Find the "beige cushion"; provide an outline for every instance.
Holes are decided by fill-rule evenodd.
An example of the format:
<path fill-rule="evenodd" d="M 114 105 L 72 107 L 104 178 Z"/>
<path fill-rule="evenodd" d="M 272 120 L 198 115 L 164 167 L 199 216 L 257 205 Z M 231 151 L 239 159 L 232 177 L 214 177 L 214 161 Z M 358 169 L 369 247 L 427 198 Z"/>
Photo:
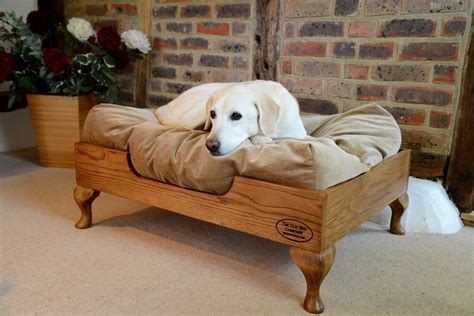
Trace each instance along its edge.
<path fill-rule="evenodd" d="M 222 195 L 230 189 L 235 174 L 289 185 L 317 189 L 324 189 L 364 173 L 384 159 L 398 152 L 401 142 L 401 135 L 398 125 L 390 114 L 377 104 L 369 104 L 344 113 L 330 116 L 313 115 L 303 117 L 303 121 L 308 132 L 312 137 L 306 140 L 289 139 L 276 141 L 272 144 L 254 145 L 247 141 L 228 155 L 216 157 L 210 155 L 205 146 L 207 132 L 198 130 L 188 130 L 161 125 L 151 109 L 141 109 L 109 104 L 99 104 L 91 110 L 84 125 L 83 138 L 85 142 L 110 148 L 129 150 L 134 168 L 142 176 L 188 188 Z"/>

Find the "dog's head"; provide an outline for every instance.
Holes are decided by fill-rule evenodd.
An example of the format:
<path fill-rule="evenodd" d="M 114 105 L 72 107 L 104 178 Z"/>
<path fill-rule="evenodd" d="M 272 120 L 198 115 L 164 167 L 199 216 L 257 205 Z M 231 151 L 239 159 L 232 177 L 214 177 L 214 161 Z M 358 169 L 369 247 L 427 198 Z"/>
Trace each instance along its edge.
<path fill-rule="evenodd" d="M 234 86 L 214 93 L 209 99 L 207 105 L 207 120 L 205 126 L 206 131 L 212 128 L 206 142 L 206 146 L 211 154 L 217 156 L 224 155 L 230 152 L 250 137 L 258 135 L 272 136 L 278 123 L 280 107 L 270 96 L 263 92 L 258 92 L 243 86 Z"/>

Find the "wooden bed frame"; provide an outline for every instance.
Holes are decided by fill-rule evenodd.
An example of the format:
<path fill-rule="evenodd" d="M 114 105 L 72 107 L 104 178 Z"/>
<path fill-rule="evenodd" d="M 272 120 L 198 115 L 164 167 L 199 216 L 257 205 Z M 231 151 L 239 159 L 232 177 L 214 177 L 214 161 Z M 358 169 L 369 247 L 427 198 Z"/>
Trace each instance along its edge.
<path fill-rule="evenodd" d="M 110 149 L 78 142 L 75 146 L 76 177 L 77 185 L 74 191 L 75 200 L 81 210 L 82 216 L 75 226 L 81 229 L 90 227 L 92 223 L 91 204 L 101 191 L 141 202 L 191 217 L 289 245 L 291 257 L 304 274 L 308 286 L 303 308 L 310 313 L 322 313 L 324 309 L 319 293 L 321 284 L 331 267 L 335 258 L 335 243 L 370 218 L 378 211 L 389 204 L 392 209 L 390 232 L 399 235 L 405 234 L 399 222 L 408 203 L 407 186 L 409 173 L 410 151 L 405 150 L 392 157 L 387 159 L 366 173 L 345 182 L 321 191 L 311 189 L 287 186 L 239 176 L 235 177 L 232 187 L 225 195 L 215 195 L 182 188 L 142 177 L 134 171 L 128 152 Z"/>

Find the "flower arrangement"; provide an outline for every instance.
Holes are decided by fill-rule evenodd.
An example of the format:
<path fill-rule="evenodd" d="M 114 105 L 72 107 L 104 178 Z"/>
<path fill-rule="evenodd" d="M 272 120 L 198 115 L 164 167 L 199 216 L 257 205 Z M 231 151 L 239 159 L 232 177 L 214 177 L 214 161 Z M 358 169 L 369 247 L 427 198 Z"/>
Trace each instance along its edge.
<path fill-rule="evenodd" d="M 125 69 L 131 61 L 139 59 L 151 50 L 149 41 L 142 32 L 135 30 L 128 30 L 119 35 L 115 27 L 103 27 L 96 33 L 92 26 L 87 20 L 75 17 L 69 20 L 65 29 L 60 24 L 54 27 L 64 35 L 64 48 L 48 47 L 44 45 L 50 35 L 48 17 L 41 11 L 33 11 L 28 15 L 26 23 L 12 12 L 0 16 L 0 44 L 5 45 L 0 47 L 0 83 L 8 80 L 12 82 L 10 90 L 8 109 L 14 104 L 22 101 L 25 94 L 30 93 L 75 96 L 85 94 L 94 93 L 101 97 L 104 102 L 114 102 L 118 99 L 120 92 L 117 80 L 114 75 L 116 71 Z"/>

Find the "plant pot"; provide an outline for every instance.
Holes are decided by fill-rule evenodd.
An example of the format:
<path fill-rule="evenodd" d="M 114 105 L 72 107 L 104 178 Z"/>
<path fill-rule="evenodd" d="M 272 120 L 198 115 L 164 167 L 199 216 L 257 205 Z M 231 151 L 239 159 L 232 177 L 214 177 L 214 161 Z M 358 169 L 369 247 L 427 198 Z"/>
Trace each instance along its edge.
<path fill-rule="evenodd" d="M 74 157 L 74 144 L 80 140 L 84 121 L 89 111 L 98 102 L 95 94 L 75 96 L 76 97 L 49 95 L 27 95 L 28 107 L 31 114 L 32 122 L 39 156 L 40 164 L 47 167 L 54 167 L 73 168 L 75 164 Z"/>

